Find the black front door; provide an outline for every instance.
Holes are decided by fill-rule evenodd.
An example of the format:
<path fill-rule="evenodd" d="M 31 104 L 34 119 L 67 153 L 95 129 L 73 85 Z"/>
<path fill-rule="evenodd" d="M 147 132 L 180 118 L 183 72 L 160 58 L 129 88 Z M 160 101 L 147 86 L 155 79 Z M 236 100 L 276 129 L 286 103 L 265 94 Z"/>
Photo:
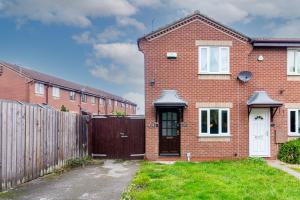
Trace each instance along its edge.
<path fill-rule="evenodd" d="M 167 155 L 174 156 L 179 156 L 180 154 L 180 119 L 179 110 L 177 109 L 161 109 L 159 115 L 159 151 L 160 155 L 164 155 L 169 156 Z"/>

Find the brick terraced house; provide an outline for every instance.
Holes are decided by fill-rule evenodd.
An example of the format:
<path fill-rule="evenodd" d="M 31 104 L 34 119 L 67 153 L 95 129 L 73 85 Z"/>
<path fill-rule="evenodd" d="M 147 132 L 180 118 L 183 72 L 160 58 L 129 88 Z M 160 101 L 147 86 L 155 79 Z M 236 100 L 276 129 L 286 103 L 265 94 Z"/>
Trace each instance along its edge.
<path fill-rule="evenodd" d="M 242 158 L 250 156 L 263 157 L 270 159 L 276 158 L 280 144 L 288 140 L 300 137 L 300 39 L 251 38 L 228 27 L 219 23 L 212 19 L 199 13 L 195 13 L 150 33 L 138 39 L 139 50 L 144 54 L 145 72 L 145 95 L 146 141 L 146 159 L 153 160 L 187 159 L 196 160 L 209 160 Z"/>
<path fill-rule="evenodd" d="M 115 111 L 126 113 L 126 115 L 132 115 L 136 113 L 136 104 L 121 97 L 90 87 L 81 85 L 42 73 L 26 68 L 4 62 L 0 62 L 0 99 L 6 99 L 37 104 L 45 104 L 59 110 L 63 104 L 69 111 L 77 113 L 84 112 L 96 115 L 106 114 L 110 114 Z"/>

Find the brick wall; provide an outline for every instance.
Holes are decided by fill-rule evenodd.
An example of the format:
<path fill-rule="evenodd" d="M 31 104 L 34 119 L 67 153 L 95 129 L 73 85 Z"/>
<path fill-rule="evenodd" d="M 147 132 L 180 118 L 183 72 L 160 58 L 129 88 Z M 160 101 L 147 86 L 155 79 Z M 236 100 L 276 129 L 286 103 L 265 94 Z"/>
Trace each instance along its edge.
<path fill-rule="evenodd" d="M 164 89 L 176 89 L 184 100 L 188 101 L 188 107 L 184 112 L 184 121 L 187 127 L 181 127 L 181 159 L 185 159 L 185 153 L 190 152 L 194 160 L 201 160 L 227 158 L 247 157 L 249 154 L 249 138 L 248 113 L 246 102 L 254 91 L 259 90 L 265 90 L 274 99 L 284 102 L 300 102 L 300 94 L 297 89 L 300 85 L 300 82 L 294 81 L 287 81 L 286 48 L 257 48 L 253 49 L 249 43 L 242 41 L 212 27 L 200 21 L 197 20 L 184 26 L 150 41 L 141 40 L 140 47 L 144 54 L 145 64 L 145 95 L 146 103 L 145 107 L 146 127 L 146 159 L 155 160 L 159 159 L 158 153 L 159 149 L 158 133 L 158 129 L 151 126 L 155 121 L 155 111 L 153 105 L 153 101 L 160 97 L 160 92 Z M 230 74 L 228 80 L 203 80 L 198 78 L 198 48 L 194 42 L 198 40 L 208 40 L 229 41 L 233 42 L 230 48 Z M 230 124 L 231 136 L 229 141 L 223 140 L 213 141 L 199 140 L 198 133 L 198 110 L 196 107 L 196 102 L 229 102 L 233 104 L 230 110 Z M 275 158 L 278 150 L 278 146 L 275 142 L 275 132 L 284 132 L 287 136 L 287 111 L 283 106 L 278 111 L 274 119 L 275 126 L 271 128 L 271 157 Z M 236 80 L 238 73 L 247 69 L 253 73 L 253 78 L 250 82 L 243 84 Z M 178 56 L 177 59 L 171 60 L 166 59 L 166 52 L 177 52 Z M 265 59 L 261 62 L 257 61 L 257 55 L 263 55 Z M 155 86 L 150 86 L 150 81 L 155 78 Z M 283 95 L 278 91 L 284 90 Z"/>
<path fill-rule="evenodd" d="M 99 114 L 106 114 L 106 102 L 108 106 L 108 99 L 103 101 L 103 105 L 99 103 L 99 98 L 95 97 L 95 103 L 91 103 L 91 96 L 87 95 L 87 103 L 81 102 L 81 95 L 77 92 L 75 100 L 70 100 L 69 93 L 71 91 L 60 88 L 60 98 L 53 97 L 52 92 L 52 86 L 44 85 L 44 94 L 40 95 L 35 93 L 35 82 L 6 67 L 3 67 L 3 72 L 0 78 L 0 99 L 5 99 L 14 100 L 33 103 L 40 104 L 48 104 L 56 109 L 60 110 L 61 106 L 63 105 L 71 112 L 80 113 L 80 107 L 84 110 L 96 115 Z M 114 110 L 122 112 L 126 112 L 125 111 L 125 107 L 121 107 L 120 102 L 117 107 L 112 100 L 112 105 L 107 107 L 107 114 L 111 114 Z M 135 114 L 132 107 L 126 111 L 127 114 Z M 47 93 L 48 95 L 48 103 L 47 100 Z"/>
<path fill-rule="evenodd" d="M 5 67 L 3 67 L 2 70 L 2 74 L 0 77 L 0 99 L 11 99 L 19 101 L 28 101 L 29 96 L 28 95 L 28 89 L 29 89 L 27 84 L 30 80 Z"/>

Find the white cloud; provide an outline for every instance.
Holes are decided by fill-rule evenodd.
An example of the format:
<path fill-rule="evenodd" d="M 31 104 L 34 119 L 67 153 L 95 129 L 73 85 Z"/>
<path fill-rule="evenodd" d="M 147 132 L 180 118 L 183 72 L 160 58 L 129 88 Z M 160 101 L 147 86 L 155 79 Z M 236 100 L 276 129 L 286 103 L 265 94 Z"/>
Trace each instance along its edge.
<path fill-rule="evenodd" d="M 72 38 L 74 40 L 79 44 L 93 44 L 95 41 L 93 37 L 92 39 L 91 33 L 88 31 L 86 31 L 82 33 L 77 35 L 73 35 Z"/>
<path fill-rule="evenodd" d="M 131 4 L 133 4 L 140 7 L 147 6 L 153 7 L 161 5 L 161 1 L 159 0 L 131 0 L 129 1 L 133 3 Z"/>
<path fill-rule="evenodd" d="M 133 84 L 139 87 L 143 85 L 144 76 L 143 59 L 143 55 L 139 52 L 136 43 L 109 43 L 107 44 L 94 44 L 94 53 L 97 59 L 107 59 L 113 64 L 106 66 L 102 66 L 104 65 L 99 66 L 97 65 L 90 71 L 92 75 L 103 79 L 109 81 L 119 84 L 123 84 L 125 83 L 129 84 Z"/>
<path fill-rule="evenodd" d="M 300 36 L 300 20 L 298 19 L 294 19 L 296 20 L 292 20 L 288 21 L 284 24 L 279 26 L 275 26 L 272 28 L 273 32 L 273 35 L 276 37 L 280 37 L 295 38 L 299 38 Z"/>
<path fill-rule="evenodd" d="M 39 21 L 43 23 L 62 23 L 67 25 L 71 25 L 75 26 L 84 27 L 90 26 L 92 24 L 91 19 L 94 18 L 106 16 L 131 16 L 137 12 L 137 7 L 133 6 L 128 0 L 113 0 L 115 1 L 107 0 L 40 0 L 0 0 L 0 7 L 1 15 L 14 17 L 19 18 L 32 20 Z"/>
<path fill-rule="evenodd" d="M 118 39 L 121 36 L 125 34 L 121 31 L 113 27 L 109 27 L 107 28 L 102 32 L 97 35 L 97 40 L 100 42 L 106 42 Z"/>
<path fill-rule="evenodd" d="M 190 13 L 195 10 L 199 10 L 203 13 L 216 19 L 224 23 L 232 23 L 247 20 L 251 17 L 277 18 L 280 17 L 286 19 L 291 19 L 295 18 L 300 17 L 300 13 L 298 8 L 300 3 L 300 0 L 291 0 L 287 2 L 280 0 L 271 0 L 267 1 L 255 0 L 250 1 L 248 0 L 225 0 L 227 1 L 219 0 L 184 0 L 186 1 L 178 0 L 163 0 L 164 4 L 169 7 L 173 9 L 178 10 L 184 13 Z"/>
<path fill-rule="evenodd" d="M 139 114 L 143 115 L 145 112 L 145 101 L 144 94 L 134 92 L 130 92 L 128 93 L 127 93 L 123 96 L 124 98 L 133 102 L 137 104 L 138 105 L 137 108 L 137 114 Z"/>
<path fill-rule="evenodd" d="M 146 28 L 144 24 L 140 22 L 133 18 L 127 17 L 117 17 L 117 21 L 118 25 L 123 26 L 132 26 L 138 29 L 139 30 L 145 30 Z"/>

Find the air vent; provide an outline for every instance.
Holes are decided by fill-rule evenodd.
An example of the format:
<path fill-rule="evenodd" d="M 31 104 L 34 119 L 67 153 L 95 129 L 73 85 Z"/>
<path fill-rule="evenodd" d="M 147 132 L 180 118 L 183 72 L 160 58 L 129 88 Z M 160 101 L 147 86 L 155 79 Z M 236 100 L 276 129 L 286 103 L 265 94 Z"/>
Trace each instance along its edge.
<path fill-rule="evenodd" d="M 0 77 L 3 73 L 3 66 L 0 66 Z"/>

